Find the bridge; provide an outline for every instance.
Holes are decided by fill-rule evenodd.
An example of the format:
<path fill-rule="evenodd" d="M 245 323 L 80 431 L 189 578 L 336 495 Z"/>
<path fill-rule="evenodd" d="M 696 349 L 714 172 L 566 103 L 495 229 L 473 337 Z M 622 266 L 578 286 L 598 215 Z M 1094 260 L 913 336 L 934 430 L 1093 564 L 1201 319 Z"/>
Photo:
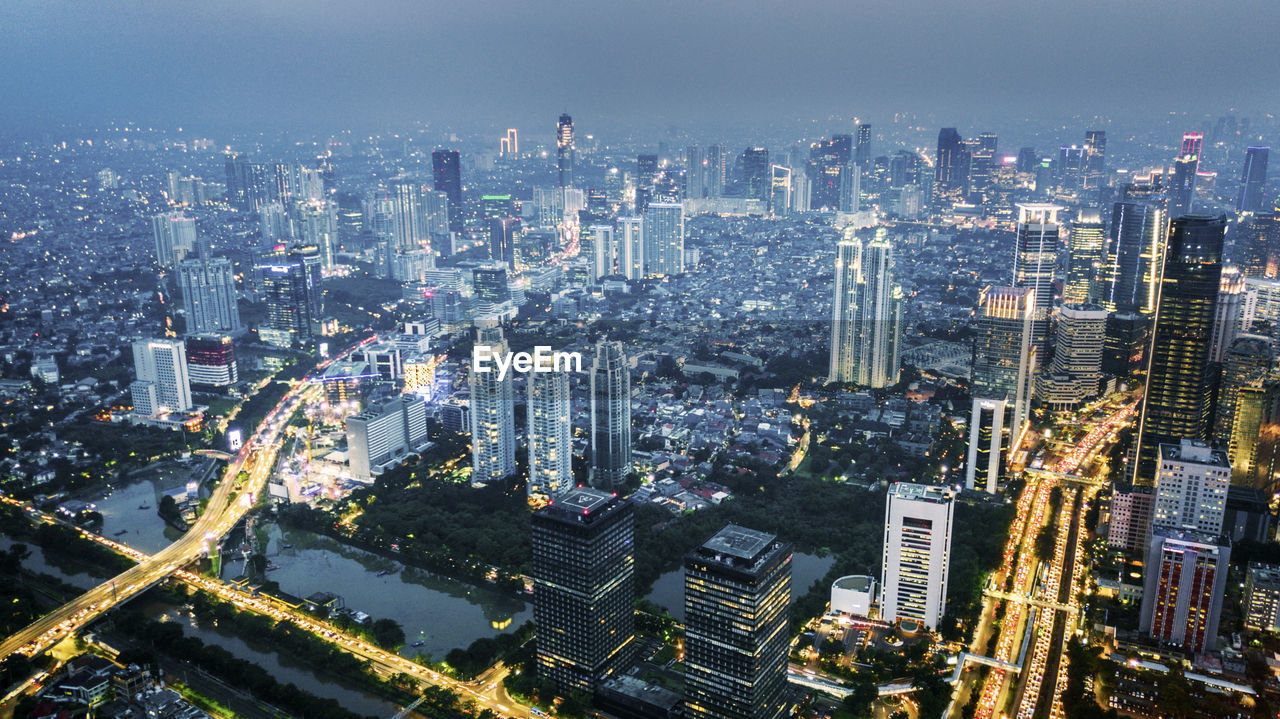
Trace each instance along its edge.
<path fill-rule="evenodd" d="M 1057 610 L 1073 614 L 1079 611 L 1078 607 L 1047 600 L 1034 598 L 1019 594 L 1015 594 L 992 589 L 985 589 L 983 593 L 986 596 L 1007 601 Z"/>

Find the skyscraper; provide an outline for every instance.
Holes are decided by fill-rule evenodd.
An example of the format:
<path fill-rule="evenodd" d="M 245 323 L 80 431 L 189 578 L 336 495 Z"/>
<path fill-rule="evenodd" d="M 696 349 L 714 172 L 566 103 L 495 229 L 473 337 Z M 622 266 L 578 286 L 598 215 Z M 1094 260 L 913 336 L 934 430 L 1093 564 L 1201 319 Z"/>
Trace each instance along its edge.
<path fill-rule="evenodd" d="M 1239 334 L 1244 307 L 1244 301 L 1247 288 L 1246 280 L 1236 267 L 1224 267 L 1221 275 L 1220 286 L 1215 314 L 1213 334 L 1211 339 L 1210 362 L 1219 363 L 1223 361 L 1228 349 Z"/>
<path fill-rule="evenodd" d="M 1230 556 L 1230 545 L 1224 539 L 1203 533 L 1164 528 L 1157 528 L 1152 533 L 1146 554 L 1144 586 L 1139 621 L 1139 630 L 1157 640 L 1180 646 L 1188 653 L 1195 654 L 1215 648 Z"/>
<path fill-rule="evenodd" d="M 472 460 L 472 486 L 478 486 L 510 476 L 516 471 L 513 379 L 509 371 L 504 375 L 492 367 L 486 372 L 470 371 L 470 420 Z M 476 346 L 487 347 L 492 356 L 504 356 L 509 350 L 500 326 L 495 322 L 484 322 L 476 327 Z"/>
<path fill-rule="evenodd" d="M 1179 444 L 1162 444 L 1159 449 L 1160 462 L 1156 477 L 1154 510 L 1152 526 L 1182 530 L 1192 530 L 1216 536 L 1221 533 L 1231 475 L 1231 467 L 1226 452 L 1211 449 L 1206 443 L 1183 439 Z"/>
<path fill-rule="evenodd" d="M 536 371 L 529 374 L 527 380 L 527 439 L 529 462 L 529 474 L 527 488 L 529 496 L 557 496 L 573 486 L 572 459 L 572 417 L 570 411 L 570 391 L 568 374 L 562 371 Z"/>
<path fill-rule="evenodd" d="M 1280 380 L 1270 373 L 1252 376 L 1238 391 L 1235 410 L 1233 414 L 1233 428 L 1228 449 L 1233 471 L 1233 483 L 1269 491 L 1280 474 Z"/>
<path fill-rule="evenodd" d="M 1240 186 L 1236 206 L 1237 212 L 1259 212 L 1265 209 L 1265 201 L 1264 192 L 1267 179 L 1267 167 L 1269 156 L 1269 147 L 1263 146 L 1252 146 L 1247 149 L 1241 175 Z"/>
<path fill-rule="evenodd" d="M 946 612 L 946 600 L 954 509 L 953 496 L 946 488 L 896 481 L 890 488 L 887 498 L 883 544 L 881 614 L 883 621 L 914 620 L 929 629 L 935 629 Z"/>
<path fill-rule="evenodd" d="M 872 240 L 864 245 L 851 228 L 847 228 L 837 248 L 836 285 L 833 306 L 831 353 L 828 381 L 849 382 L 874 388 L 881 388 L 896 383 L 899 375 L 900 332 L 902 295 L 901 288 L 893 283 L 892 264 L 892 246 L 888 239 L 887 228 L 878 227 Z"/>
<path fill-rule="evenodd" d="M 606 677 L 628 666 L 635 651 L 634 622 L 634 505 L 612 493 L 583 488 L 570 491 L 532 515 L 534 609 L 537 628 L 537 661 L 540 675 L 554 682 L 561 694 L 593 692 Z"/>
<path fill-rule="evenodd" d="M 1176 443 L 1183 439 L 1208 441 L 1211 436 L 1214 378 L 1210 350 L 1221 272 L 1221 257 L 1226 224 L 1225 216 L 1188 215 L 1174 220 L 1171 224 L 1152 339 L 1142 416 L 1136 441 L 1134 484 L 1149 484 L 1154 478 L 1160 444 Z"/>
<path fill-rule="evenodd" d="M 852 136 L 846 135 L 835 135 L 830 140 L 814 142 L 810 147 L 810 154 L 807 170 L 810 187 L 809 208 L 816 210 L 839 210 L 843 177 L 848 172 L 847 167 L 853 160 Z"/>
<path fill-rule="evenodd" d="M 596 346 L 596 351 L 591 370 L 590 386 L 591 398 L 591 456 L 590 479 L 592 485 L 603 490 L 614 490 L 625 483 L 631 473 L 631 428 L 630 369 L 620 342 L 600 341 Z"/>
<path fill-rule="evenodd" d="M 313 246 L 301 246 L 286 250 L 277 250 L 262 256 L 256 269 L 261 275 L 262 291 L 267 307 L 267 316 L 258 329 L 260 337 L 267 343 L 288 347 L 295 341 L 310 337 L 323 315 L 323 292 L 320 286 L 321 274 L 321 262 L 318 249 Z"/>
<path fill-rule="evenodd" d="M 187 333 L 199 333 L 239 332 L 241 326 L 235 284 L 234 268 L 230 260 L 222 258 L 182 260 L 178 267 L 178 279 L 186 315 Z"/>
<path fill-rule="evenodd" d="M 648 275 L 662 276 L 683 274 L 684 270 L 684 250 L 685 228 L 683 208 L 681 203 L 655 203 L 650 203 L 643 217 L 644 272 Z"/>
<path fill-rule="evenodd" d="M 957 199 L 967 194 L 968 190 L 969 156 L 962 139 L 955 127 L 950 128 L 942 128 L 939 133 L 935 166 L 935 197 L 947 199 Z"/>
<path fill-rule="evenodd" d="M 157 262 L 163 269 L 172 269 L 189 254 L 196 251 L 198 243 L 195 220 L 179 211 L 171 211 L 152 216 L 152 224 Z"/>
<path fill-rule="evenodd" d="M 760 200 L 766 209 L 770 206 L 771 174 L 768 149 L 761 147 L 750 147 L 743 152 L 743 175 L 746 198 Z"/>
<path fill-rule="evenodd" d="M 1273 213 L 1260 212 L 1241 220 L 1236 231 L 1237 256 L 1245 277 L 1273 279 L 1280 275 L 1280 223 Z"/>
<path fill-rule="evenodd" d="M 618 266 L 619 272 L 629 280 L 638 281 L 644 278 L 649 270 L 646 264 L 648 252 L 646 245 L 643 219 L 639 217 L 624 217 L 617 220 L 618 241 L 619 253 Z"/>
<path fill-rule="evenodd" d="M 1231 440 L 1240 392 L 1253 378 L 1267 374 L 1275 367 L 1275 351 L 1270 339 L 1261 335 L 1245 334 L 1234 339 L 1224 353 L 1214 420 L 1214 439 L 1218 447 L 1227 447 Z"/>
<path fill-rule="evenodd" d="M 618 262 L 620 254 L 614 227 L 609 225 L 594 225 L 589 228 L 592 244 L 593 276 L 595 280 L 618 273 Z"/>
<path fill-rule="evenodd" d="M 238 368 L 232 339 L 229 335 L 209 334 L 188 334 L 184 339 L 189 378 L 190 383 L 208 388 L 224 388 L 236 383 L 238 379 Z"/>
<path fill-rule="evenodd" d="M 711 198 L 719 198 L 723 196 L 727 168 L 725 163 L 726 149 L 722 144 L 716 144 L 707 147 L 706 160 L 706 174 L 705 178 L 706 188 L 706 197 Z"/>
<path fill-rule="evenodd" d="M 1033 341 L 1041 357 L 1047 357 L 1049 345 L 1049 320 L 1054 298 L 1053 273 L 1057 259 L 1059 232 L 1057 214 L 1062 208 L 1049 204 L 1018 204 L 1019 215 L 1013 271 L 1013 286 L 1031 288 L 1035 298 L 1033 325 Z"/>
<path fill-rule="evenodd" d="M 865 172 L 870 167 L 872 158 L 871 141 L 871 124 L 857 124 L 857 131 L 856 144 L 854 154 L 854 163 Z"/>
<path fill-rule="evenodd" d="M 558 183 L 561 188 L 572 187 L 574 182 L 575 149 L 574 126 L 571 116 L 567 114 L 561 114 L 557 124 L 557 157 Z"/>
<path fill-rule="evenodd" d="M 1059 312 L 1056 336 L 1057 342 L 1050 370 L 1037 376 L 1037 398 L 1040 403 L 1055 411 L 1073 409 L 1099 392 L 1106 326 L 1108 312 L 1099 306 L 1090 304 L 1063 304 Z"/>
<path fill-rule="evenodd" d="M 980 294 L 979 305 L 974 321 L 974 337 L 971 382 L 972 408 L 965 486 L 995 493 L 1005 457 L 1016 448 L 1027 424 L 1037 352 L 1032 342 L 1032 323 L 1035 306 L 1035 297 L 1031 288 L 987 287 Z"/>
<path fill-rule="evenodd" d="M 699 145 L 689 145 L 686 150 L 685 199 L 702 199 L 705 195 L 705 165 L 703 151 Z"/>
<path fill-rule="evenodd" d="M 1105 130 L 1088 130 L 1085 136 L 1085 166 L 1084 187 L 1089 188 L 1096 188 L 1104 185 L 1105 175 L 1105 158 L 1107 138 Z"/>
<path fill-rule="evenodd" d="M 787 678 L 788 624 L 792 566 L 792 547 L 772 535 L 730 524 L 685 557 L 685 696 L 687 717 L 713 719 L 773 719 L 782 715 Z"/>
<path fill-rule="evenodd" d="M 1171 185 L 1168 190 L 1168 207 L 1170 219 L 1175 219 L 1193 212 L 1197 177 L 1198 155 L 1185 155 L 1174 160 Z"/>
<path fill-rule="evenodd" d="M 136 381 L 130 385 L 134 406 L 134 414 L 141 416 L 152 416 L 166 412 L 180 412 L 193 408 L 185 347 L 181 340 L 165 339 L 137 340 L 132 344 Z"/>
<path fill-rule="evenodd" d="M 1095 281 L 1102 263 L 1106 232 L 1098 210 L 1082 209 L 1071 225 L 1068 241 L 1068 263 L 1067 276 L 1063 293 L 1063 302 L 1079 304 L 1093 301 L 1095 297 Z"/>
<path fill-rule="evenodd" d="M 1127 200 L 1115 203 L 1103 266 L 1099 276 L 1099 303 L 1110 312 L 1152 314 L 1156 308 L 1167 225 L 1166 215 L 1155 203 L 1139 200 Z"/>
<path fill-rule="evenodd" d="M 520 221 L 514 219 L 494 217 L 488 220 L 489 240 L 489 258 L 494 262 L 501 264 L 514 271 L 516 264 L 515 233 Z"/>
<path fill-rule="evenodd" d="M 462 186 L 460 174 L 460 152 L 455 150 L 436 150 L 432 154 L 433 185 L 435 190 L 444 192 L 448 198 L 449 218 L 449 229 L 454 232 L 460 232 L 462 228 Z"/>

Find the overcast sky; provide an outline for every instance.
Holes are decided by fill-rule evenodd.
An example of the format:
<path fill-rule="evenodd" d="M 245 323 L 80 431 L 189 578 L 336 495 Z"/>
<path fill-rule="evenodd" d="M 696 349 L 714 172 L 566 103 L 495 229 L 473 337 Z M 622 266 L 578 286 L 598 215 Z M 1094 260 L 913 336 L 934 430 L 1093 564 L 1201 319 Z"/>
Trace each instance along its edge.
<path fill-rule="evenodd" d="M 125 121 L 210 128 L 267 126 L 318 129 L 420 120 L 457 126 L 542 124 L 562 110 L 605 124 L 714 124 L 859 114 L 883 123 L 896 111 L 961 117 L 1107 115 L 1273 111 L 1280 100 L 1280 7 L 1275 0 L 782 0 L 771 2 L 700 0 L 615 1 L 253 0 L 3 0 L 0 4 L 0 126 L 25 129 L 48 123 Z"/>

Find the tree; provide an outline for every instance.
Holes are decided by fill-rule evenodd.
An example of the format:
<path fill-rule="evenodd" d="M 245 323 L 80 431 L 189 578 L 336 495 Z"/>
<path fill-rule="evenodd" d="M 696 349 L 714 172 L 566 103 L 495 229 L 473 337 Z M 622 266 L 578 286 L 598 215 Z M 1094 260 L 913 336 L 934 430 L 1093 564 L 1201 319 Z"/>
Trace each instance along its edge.
<path fill-rule="evenodd" d="M 176 521 L 180 516 L 180 510 L 174 497 L 169 495 L 164 495 L 161 499 L 157 510 L 159 515 L 168 521 Z"/>
<path fill-rule="evenodd" d="M 402 627 L 394 619 L 382 618 L 373 622 L 371 629 L 371 635 L 375 643 L 384 648 L 392 649 L 403 645 L 406 638 Z"/>

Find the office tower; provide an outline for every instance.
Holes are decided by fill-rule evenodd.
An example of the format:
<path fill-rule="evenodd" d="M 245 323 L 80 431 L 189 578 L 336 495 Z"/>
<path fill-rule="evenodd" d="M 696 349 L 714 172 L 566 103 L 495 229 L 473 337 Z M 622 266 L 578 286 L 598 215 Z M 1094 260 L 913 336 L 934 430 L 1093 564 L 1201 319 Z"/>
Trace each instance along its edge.
<path fill-rule="evenodd" d="M 644 223 L 641 217 L 624 217 L 617 220 L 619 251 L 619 272 L 629 280 L 636 281 L 643 279 L 647 274 L 646 258 L 647 252 L 644 231 Z"/>
<path fill-rule="evenodd" d="M 1086 163 L 1086 148 L 1073 144 L 1060 146 L 1057 160 L 1054 164 L 1053 168 L 1061 188 L 1068 190 L 1079 190 L 1083 188 Z"/>
<path fill-rule="evenodd" d="M 892 267 L 892 247 L 884 227 L 876 228 L 874 239 L 864 245 L 851 227 L 846 229 L 837 249 L 835 289 L 833 300 L 832 333 L 828 382 L 852 382 L 874 388 L 881 388 L 896 383 L 899 375 L 901 304 L 901 288 L 893 284 Z"/>
<path fill-rule="evenodd" d="M 535 513 L 532 518 L 534 608 L 537 631 L 537 659 L 539 675 L 553 681 L 561 694 L 594 691 L 605 678 L 628 667 L 635 651 L 634 620 L 634 505 L 613 493 L 583 488 L 573 489 Z"/>
<path fill-rule="evenodd" d="M 849 164 L 842 167 L 839 174 L 840 182 L 840 191 L 838 208 L 839 212 L 851 213 L 859 211 L 861 199 L 861 183 L 862 173 L 857 165 Z"/>
<path fill-rule="evenodd" d="M 1097 210 L 1084 209 L 1080 211 L 1075 221 L 1072 222 L 1068 238 L 1068 263 L 1067 276 L 1063 292 L 1063 302 L 1078 304 L 1094 301 L 1095 296 L 1095 280 L 1099 270 L 1103 263 L 1103 253 L 1106 242 L 1106 229 Z"/>
<path fill-rule="evenodd" d="M 1160 462 L 1156 477 L 1153 527 L 1196 531 L 1215 536 L 1221 534 L 1228 489 L 1231 477 L 1231 466 L 1225 451 L 1211 449 L 1207 443 L 1183 439 L 1179 444 L 1161 444 L 1160 449 Z"/>
<path fill-rule="evenodd" d="M 1245 276 L 1251 278 L 1275 279 L 1280 273 L 1280 224 L 1273 213 L 1260 212 L 1242 219 L 1237 228 L 1236 245 L 1241 267 Z"/>
<path fill-rule="evenodd" d="M 1135 484 L 1148 483 L 1154 479 L 1159 445 L 1187 439 L 1206 441 L 1210 439 L 1215 374 L 1210 354 L 1213 326 L 1221 273 L 1221 257 L 1226 224 L 1225 216 L 1188 215 L 1173 220 L 1169 235 L 1148 368 L 1147 383 L 1136 446 Z"/>
<path fill-rule="evenodd" d="M 480 304 L 491 307 L 512 300 L 508 280 L 508 268 L 504 266 L 490 266 L 486 267 L 477 267 L 472 270 L 472 283 L 475 297 Z"/>
<path fill-rule="evenodd" d="M 1088 130 L 1085 137 L 1085 164 L 1084 187 L 1089 188 L 1101 187 L 1105 181 L 1105 174 L 1106 132 L 1102 130 Z"/>
<path fill-rule="evenodd" d="M 887 495 L 881 581 L 881 618 L 885 621 L 914 620 L 932 631 L 945 613 L 954 509 L 953 496 L 947 488 L 895 481 Z"/>
<path fill-rule="evenodd" d="M 450 223 L 450 201 L 446 192 L 432 189 L 423 189 L 422 194 L 423 222 L 428 238 L 430 249 L 440 257 L 449 257 L 453 252 Z"/>
<path fill-rule="evenodd" d="M 719 198 L 723 196 L 727 169 L 725 161 L 726 149 L 722 144 L 707 146 L 706 161 L 706 197 L 711 198 Z"/>
<path fill-rule="evenodd" d="M 337 202 L 320 200 L 302 203 L 297 206 L 298 222 L 298 236 L 303 244 L 317 246 L 320 255 L 322 270 L 331 271 L 335 264 L 335 257 L 339 247 L 337 213 Z"/>
<path fill-rule="evenodd" d="M 1113 488 L 1109 515 L 1107 542 L 1113 548 L 1121 549 L 1138 557 L 1145 555 L 1150 534 L 1150 528 L 1154 513 L 1154 487 L 1116 484 Z"/>
<path fill-rule="evenodd" d="M 462 185 L 460 175 L 460 152 L 455 150 L 437 150 L 432 153 L 433 186 L 436 191 L 444 192 L 448 199 L 449 221 L 449 230 L 455 232 L 462 232 Z"/>
<path fill-rule="evenodd" d="M 618 273 L 618 261 L 620 253 L 616 239 L 614 227 L 609 225 L 592 225 L 589 230 L 592 239 L 593 261 L 593 279 L 597 280 Z"/>
<path fill-rule="evenodd" d="M 189 379 L 191 384 L 208 388 L 225 388 L 238 382 L 238 370 L 232 337 L 222 334 L 189 334 L 184 339 Z"/>
<path fill-rule="evenodd" d="M 620 342 L 599 341 L 597 345 L 590 376 L 591 410 L 591 454 L 590 481 L 593 486 L 606 490 L 614 490 L 626 483 L 631 471 L 631 429 L 630 368 Z"/>
<path fill-rule="evenodd" d="M 134 404 L 134 414 L 142 416 L 153 416 L 169 412 L 181 412 L 193 408 L 187 360 L 184 343 L 179 340 L 165 339 L 138 340 L 132 344 L 136 380 L 131 386 Z"/>
<path fill-rule="evenodd" d="M 1244 163 L 1241 174 L 1240 185 L 1236 206 L 1237 212 L 1258 212 L 1266 210 L 1264 192 L 1267 179 L 1267 167 L 1269 156 L 1269 147 L 1263 146 L 1250 146 L 1246 151 Z"/>
<path fill-rule="evenodd" d="M 979 193 L 988 189 L 993 179 L 993 175 L 996 169 L 996 152 L 998 141 L 997 134 L 985 131 L 975 138 L 965 141 L 964 145 L 969 157 L 969 193 Z M 981 194 L 975 194 L 973 198 L 975 202 L 981 199 Z"/>
<path fill-rule="evenodd" d="M 515 270 L 515 230 L 518 225 L 518 220 L 507 218 L 495 218 L 488 219 L 489 231 L 489 258 L 494 262 L 500 263 L 512 270 Z"/>
<path fill-rule="evenodd" d="M 563 371 L 534 371 L 527 376 L 527 420 L 529 467 L 527 489 L 529 496 L 557 496 L 573 486 L 572 459 L 572 417 L 570 411 L 570 393 L 568 375 Z"/>
<path fill-rule="evenodd" d="M 842 174 L 848 174 L 847 166 L 853 161 L 852 137 L 848 135 L 835 135 L 829 140 L 816 142 L 811 145 L 807 172 L 810 185 L 809 208 L 816 210 L 837 210 L 840 206 L 842 183 Z"/>
<path fill-rule="evenodd" d="M 558 186 L 564 188 L 573 186 L 575 155 L 574 126 L 572 119 L 569 114 L 561 114 L 557 124 L 557 154 Z"/>
<path fill-rule="evenodd" d="M 1253 375 L 1238 391 L 1232 421 L 1233 427 L 1227 453 L 1232 464 L 1234 484 L 1256 487 L 1270 494 L 1276 480 L 1280 478 L 1280 380 L 1270 373 Z"/>
<path fill-rule="evenodd" d="M 686 150 L 685 199 L 702 199 L 705 195 L 706 183 L 705 179 L 706 169 L 702 148 L 697 145 L 689 145 Z"/>
<path fill-rule="evenodd" d="M 956 128 L 942 128 L 939 134 L 935 167 L 935 194 L 938 198 L 957 199 L 967 194 L 968 186 L 969 158 L 962 139 Z"/>
<path fill-rule="evenodd" d="M 277 202 L 269 202 L 263 204 L 259 210 L 259 229 L 261 237 L 264 243 L 270 243 L 282 241 L 292 238 L 293 234 L 292 224 L 283 205 Z"/>
<path fill-rule="evenodd" d="M 152 224 L 157 262 L 164 269 L 172 269 L 189 254 L 197 249 L 197 236 L 194 218 L 187 217 L 180 210 L 158 214 L 152 218 Z"/>
<path fill-rule="evenodd" d="M 677 275 L 684 273 L 684 239 L 685 231 L 683 207 L 680 203 L 655 203 L 649 205 L 643 217 L 644 273 L 651 276 Z"/>
<path fill-rule="evenodd" d="M 1224 353 L 1214 421 L 1214 439 L 1218 447 L 1227 447 L 1230 443 L 1240 390 L 1255 377 L 1268 375 L 1275 366 L 1275 352 L 1271 339 L 1259 335 L 1245 334 L 1234 339 Z"/>
<path fill-rule="evenodd" d="M 1280 631 L 1280 565 L 1249 562 L 1247 572 L 1243 602 L 1245 627 L 1255 631 L 1275 632 Z"/>
<path fill-rule="evenodd" d="M 1184 157 L 1189 156 L 1194 158 L 1198 164 L 1201 153 L 1203 141 L 1203 133 L 1189 132 L 1184 134 L 1179 155 Z"/>
<path fill-rule="evenodd" d="M 260 338 L 268 343 L 286 347 L 297 341 L 310 337 L 323 315 L 323 292 L 320 285 L 321 275 L 321 262 L 318 249 L 312 246 L 302 246 L 287 250 L 279 250 L 267 254 L 260 259 L 257 268 L 261 276 L 263 298 L 267 306 L 267 316 L 258 329 Z"/>
<path fill-rule="evenodd" d="M 1115 377 L 1129 377 L 1146 370 L 1146 359 L 1150 342 L 1150 335 L 1153 318 L 1149 315 L 1142 315 L 1134 313 L 1111 313 L 1107 317 L 1102 369 L 1105 374 Z"/>
<path fill-rule="evenodd" d="M 422 225 L 423 213 L 420 187 L 416 182 L 406 181 L 398 181 L 391 184 L 390 191 L 392 202 L 392 220 L 391 249 L 396 253 L 427 247 L 426 230 Z"/>
<path fill-rule="evenodd" d="M 1032 324 L 1035 306 L 1035 297 L 1031 288 L 987 287 L 980 294 L 979 305 L 974 321 L 975 330 L 971 379 L 972 410 L 965 487 L 983 489 L 994 494 L 1005 458 L 1015 451 L 1027 424 L 1037 353 L 1032 341 Z"/>
<path fill-rule="evenodd" d="M 1020 174 L 1035 176 L 1034 175 L 1041 161 L 1034 148 L 1030 147 L 1023 147 L 1019 149 L 1016 161 L 1016 171 Z"/>
<path fill-rule="evenodd" d="M 792 206 L 793 189 L 792 184 L 792 170 L 788 167 L 777 165 L 771 165 L 771 202 L 770 213 L 775 216 L 783 216 L 789 214 Z"/>
<path fill-rule="evenodd" d="M 742 156 L 743 175 L 745 194 L 746 198 L 760 200 L 766 209 L 770 206 L 771 175 L 768 149 L 761 147 L 753 147 L 745 149 Z"/>
<path fill-rule="evenodd" d="M 1062 208 L 1048 204 L 1018 204 L 1019 214 L 1013 272 L 1013 286 L 1031 288 L 1035 297 L 1035 314 L 1033 320 L 1033 341 L 1041 357 L 1046 357 L 1049 346 L 1049 321 L 1054 296 L 1053 273 L 1057 258 L 1059 231 L 1057 214 Z"/>
<path fill-rule="evenodd" d="M 1101 306 L 1089 304 L 1063 304 L 1059 311 L 1056 336 L 1057 340 L 1052 363 L 1049 371 L 1037 376 L 1037 398 L 1040 403 L 1055 411 L 1074 409 L 1089 398 L 1098 394 L 1101 378 L 1106 326 L 1108 314 Z"/>
<path fill-rule="evenodd" d="M 230 260 L 222 258 L 182 260 L 178 266 L 178 279 L 185 312 L 187 333 L 238 332 L 241 327 L 235 284 L 234 268 Z"/>
<path fill-rule="evenodd" d="M 854 153 L 854 163 L 865 171 L 870 168 L 872 156 L 871 145 L 871 124 L 858 124 L 857 128 L 856 143 Z"/>
<path fill-rule="evenodd" d="M 503 479 L 516 471 L 513 380 L 510 370 L 504 375 L 491 366 L 487 372 L 470 371 L 471 413 L 472 485 L 476 486 Z M 485 347 L 493 357 L 505 356 L 509 351 L 500 326 L 486 322 L 476 328 L 476 348 Z"/>
<path fill-rule="evenodd" d="M 1169 218 L 1174 219 L 1192 213 L 1196 187 L 1198 157 L 1194 155 L 1186 155 L 1176 159 L 1173 166 L 1172 177 L 1172 184 L 1168 191 L 1168 200 Z"/>
<path fill-rule="evenodd" d="M 1154 639 L 1182 647 L 1187 653 L 1194 654 L 1215 649 L 1221 608 L 1224 596 L 1231 547 L 1222 538 L 1191 531 L 1160 528 L 1152 532 L 1146 555 L 1144 585 L 1138 630 Z"/>
<path fill-rule="evenodd" d="M 500 138 L 499 151 L 499 156 L 505 157 L 514 156 L 519 154 L 518 134 L 517 129 L 510 128 L 506 131 L 506 135 Z"/>
<path fill-rule="evenodd" d="M 1161 264 L 1163 259 L 1167 222 L 1166 213 L 1153 203 L 1139 200 L 1125 200 L 1114 205 L 1104 261 L 1098 284 L 1100 305 L 1112 312 L 1149 314 L 1154 313 L 1159 292 Z"/>
<path fill-rule="evenodd" d="M 779 541 L 774 535 L 729 524 L 705 543 L 685 556 L 685 717 L 713 719 L 771 719 L 782 716 L 787 679 L 788 626 L 792 565 L 792 545 Z"/>
<path fill-rule="evenodd" d="M 1228 349 L 1239 334 L 1247 285 L 1238 268 L 1234 267 L 1225 267 L 1222 271 L 1217 305 L 1215 309 L 1214 327 L 1211 341 L 1210 362 L 1222 363 Z"/>
<path fill-rule="evenodd" d="M 373 407 L 345 419 L 345 432 L 347 440 L 349 470 L 354 478 L 367 480 L 404 461 L 409 455 L 422 449 L 428 442 L 427 406 L 423 399 L 409 395 L 400 395 L 379 406 Z"/>

